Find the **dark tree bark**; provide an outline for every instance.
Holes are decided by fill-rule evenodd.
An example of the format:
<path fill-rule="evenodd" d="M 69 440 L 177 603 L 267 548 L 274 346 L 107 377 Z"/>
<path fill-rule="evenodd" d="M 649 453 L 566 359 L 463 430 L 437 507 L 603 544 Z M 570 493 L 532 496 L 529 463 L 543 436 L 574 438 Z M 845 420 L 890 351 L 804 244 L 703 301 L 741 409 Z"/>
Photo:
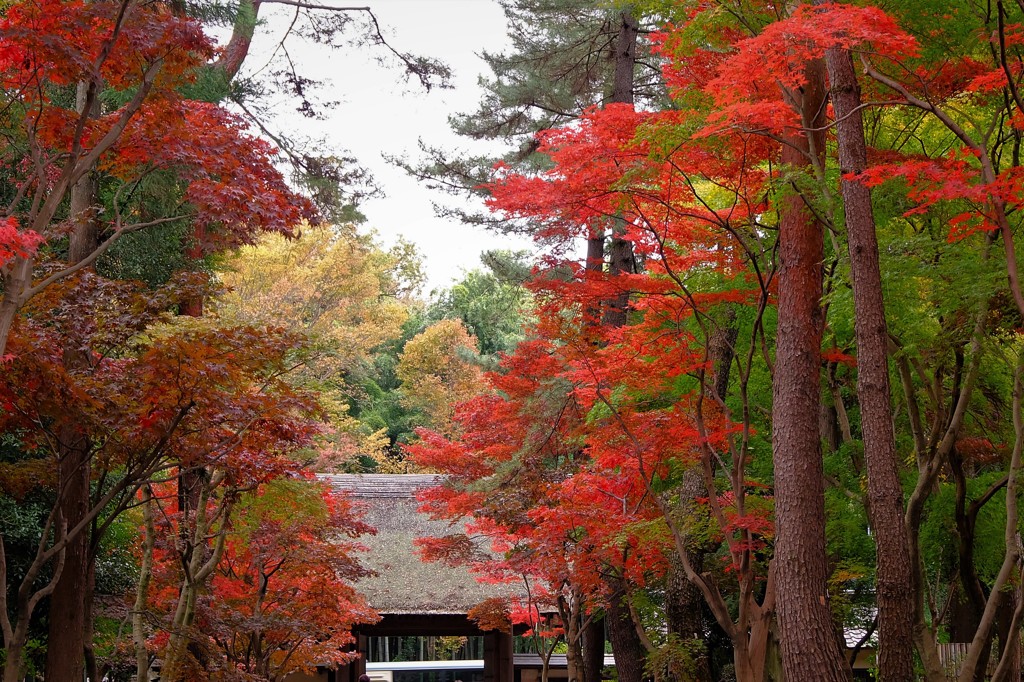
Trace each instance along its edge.
<path fill-rule="evenodd" d="M 647 652 L 638 634 L 628 605 L 625 601 L 628 597 L 628 591 L 624 580 L 617 576 L 606 578 L 606 583 L 615 590 L 608 598 L 607 619 L 608 636 L 611 643 L 615 661 L 617 678 L 621 682 L 642 682 L 644 678 L 644 663 Z"/>
<path fill-rule="evenodd" d="M 624 580 L 616 575 L 605 579 L 610 591 L 606 613 L 607 632 L 615 659 L 618 678 L 623 682 L 642 682 L 643 669 L 647 651 L 639 637 L 627 604 L 622 601 L 629 595 Z M 628 7 L 619 14 L 620 23 L 614 46 L 614 66 L 610 102 L 632 104 L 634 100 L 634 77 L 639 26 Z M 611 277 L 634 270 L 632 244 L 622 238 L 621 218 L 614 218 L 611 227 L 611 240 L 608 250 L 608 273 Z M 627 321 L 629 291 L 624 291 L 611 299 L 603 302 L 602 326 L 615 328 L 624 326 Z M 599 245 L 592 239 L 588 247 L 587 269 L 599 262 L 603 269 L 604 249 L 604 235 Z"/>
<path fill-rule="evenodd" d="M 619 15 L 621 22 L 615 45 L 615 62 L 611 98 L 611 102 L 628 103 L 634 103 L 635 71 L 636 67 L 637 41 L 639 30 L 639 24 L 629 8 L 624 8 Z"/>
<path fill-rule="evenodd" d="M 103 678 L 103 672 L 99 667 L 93 642 L 93 634 L 95 630 L 95 584 L 97 543 L 94 539 L 90 544 L 87 563 L 86 591 L 83 597 L 84 609 L 83 608 L 84 625 L 83 630 L 85 638 L 83 645 L 83 651 L 86 679 L 90 682 L 100 682 Z M 94 522 L 94 531 L 91 535 L 96 539 L 95 524 Z"/>
<path fill-rule="evenodd" d="M 628 8 L 619 13 L 620 24 L 615 43 L 615 65 L 610 99 L 612 103 L 634 104 L 634 82 L 639 24 Z M 632 243 L 622 238 L 624 230 L 621 217 L 613 221 L 611 242 L 609 248 L 609 273 L 611 277 L 636 271 Z M 620 327 L 626 324 L 629 304 L 629 290 L 624 290 L 606 303 L 604 315 L 604 324 L 611 327 Z"/>
<path fill-rule="evenodd" d="M 583 682 L 601 682 L 601 674 L 604 664 L 605 634 L 605 618 L 594 615 L 584 627 L 582 644 L 583 660 Z"/>
<path fill-rule="evenodd" d="M 817 220 L 795 187 L 780 205 L 778 322 L 773 390 L 773 449 L 777 537 L 775 555 L 778 621 L 786 680 L 849 681 L 851 671 L 835 640 L 827 598 L 823 472 L 818 420 L 820 409 L 820 348 L 823 323 L 822 298 L 823 225 Z M 786 93 L 794 109 L 800 114 L 804 130 L 787 137 L 781 161 L 794 169 L 808 169 L 823 149 L 824 101 L 824 64 L 819 59 L 805 64 L 806 86 Z"/>
<path fill-rule="evenodd" d="M 605 246 L 605 234 L 593 228 L 587 242 L 587 253 L 585 267 L 588 277 L 601 277 L 604 270 Z M 596 299 L 588 304 L 585 314 L 585 323 L 597 326 L 602 320 L 602 301 Z"/>
<path fill-rule="evenodd" d="M 86 626 L 85 596 L 88 589 L 89 533 L 83 531 L 70 541 L 65 549 L 64 566 L 50 600 L 48 640 L 45 674 L 47 680 L 81 680 L 84 673 Z M 69 528 L 78 524 L 88 513 L 90 506 L 90 459 L 91 449 L 87 435 L 80 432 L 73 423 L 60 428 L 59 460 L 58 465 L 60 488 L 60 513 Z"/>
<path fill-rule="evenodd" d="M 619 224 L 622 219 L 616 219 L 612 232 L 612 237 L 609 249 L 609 276 L 613 277 L 627 273 L 632 273 L 636 271 L 635 261 L 631 242 L 627 241 L 621 237 L 623 230 Z M 621 292 L 606 302 L 603 320 L 604 324 L 609 327 L 621 327 L 627 324 L 629 304 L 629 290 L 624 287 Z"/>
<path fill-rule="evenodd" d="M 841 185 L 846 223 L 854 299 L 857 352 L 857 381 L 871 517 L 877 549 L 876 597 L 879 613 L 879 673 L 881 682 L 910 682 L 914 679 L 913 660 L 913 602 L 906 597 L 916 589 L 908 549 L 909 538 L 904 521 L 904 503 L 893 429 L 887 354 L 888 339 L 880 272 L 878 246 L 869 188 L 860 182 L 842 180 Z M 861 96 L 851 55 L 847 50 L 831 49 L 826 55 L 836 126 L 840 166 L 842 174 L 862 172 L 868 163 L 862 116 L 860 112 Z"/>
<path fill-rule="evenodd" d="M 85 627 L 91 620 L 85 612 L 90 605 L 85 597 L 92 590 L 89 582 L 91 571 L 90 533 L 82 532 L 70 541 L 65 549 L 64 566 L 50 600 L 48 642 L 45 675 L 46 680 L 81 680 L 84 674 L 86 641 L 93 634 Z M 70 414 L 66 414 L 63 424 L 58 427 L 58 502 L 62 519 L 70 529 L 75 526 L 89 513 L 91 498 L 90 490 L 92 445 L 88 436 Z M 94 172 L 83 175 L 71 190 L 70 212 L 74 225 L 69 241 L 68 265 L 74 265 L 90 255 L 99 245 L 99 229 L 94 215 L 98 185 Z M 65 341 L 63 364 L 68 372 L 85 371 L 89 365 L 88 352 L 73 336 Z M 80 83 L 77 94 L 79 111 L 86 105 L 87 84 Z"/>
<path fill-rule="evenodd" d="M 677 556 L 670 562 L 666 582 L 666 615 L 668 632 L 685 639 L 696 639 L 707 645 L 707 629 L 704 598 L 698 587 L 687 579 L 681 557 Z M 727 394 L 738 332 L 735 309 L 728 304 L 722 311 L 721 320 L 708 340 L 708 356 L 713 372 L 713 382 L 708 388 L 712 398 L 724 401 Z M 698 506 L 696 500 L 709 494 L 704 479 L 703 467 L 698 464 L 684 472 L 680 494 L 680 512 L 684 515 L 695 514 Z M 694 682 L 709 682 L 713 679 L 710 664 L 710 652 L 706 650 L 705 655 L 696 660 L 692 677 Z M 685 548 L 686 558 L 693 569 L 699 574 L 704 571 L 705 547 L 692 546 Z"/>
<path fill-rule="evenodd" d="M 670 560 L 669 570 L 666 579 L 666 616 L 668 632 L 686 640 L 698 640 L 707 645 L 704 618 L 704 599 L 698 587 L 687 579 L 681 557 L 676 557 Z M 702 495 L 706 495 L 702 472 L 696 467 L 688 470 L 684 475 L 683 490 L 680 495 L 691 502 Z M 692 682 L 712 682 L 709 654 L 706 650 L 704 655 L 695 660 Z M 689 563 L 698 574 L 703 571 L 705 552 L 698 548 L 687 549 Z"/>

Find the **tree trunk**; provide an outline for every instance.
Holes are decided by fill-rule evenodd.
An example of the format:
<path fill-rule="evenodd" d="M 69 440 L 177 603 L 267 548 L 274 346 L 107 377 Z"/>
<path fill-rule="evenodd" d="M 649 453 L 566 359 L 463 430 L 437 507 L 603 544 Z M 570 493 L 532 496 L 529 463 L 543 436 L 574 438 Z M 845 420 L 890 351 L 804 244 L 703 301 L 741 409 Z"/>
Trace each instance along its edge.
<path fill-rule="evenodd" d="M 200 488 L 192 510 L 191 521 L 182 513 L 179 523 L 191 524 L 182 540 L 185 544 L 183 553 L 178 557 L 183 570 L 175 611 L 170 624 L 170 636 L 163 652 L 163 666 L 160 678 L 166 682 L 180 682 L 185 674 L 188 656 L 192 649 L 191 629 L 196 613 L 198 597 L 217 568 L 223 555 L 232 517 L 232 511 L 239 491 L 228 486 L 225 473 L 220 470 L 208 471 L 203 469 Z"/>
<path fill-rule="evenodd" d="M 681 557 L 670 558 L 666 582 L 666 615 L 668 632 L 676 634 L 683 639 L 702 641 L 705 645 L 705 653 L 695 661 L 693 682 L 711 682 L 711 672 L 707 653 L 703 620 L 703 610 L 704 600 L 699 588 L 687 579 Z M 688 469 L 683 475 L 683 482 L 680 493 L 680 502 L 682 515 L 696 513 L 696 500 L 707 494 L 701 467 L 697 465 Z M 698 547 L 686 547 L 687 557 L 693 570 L 699 574 L 703 572 L 705 552 Z"/>
<path fill-rule="evenodd" d="M 92 543 L 89 549 L 89 555 L 87 561 L 86 590 L 84 597 L 84 636 L 83 649 L 86 679 L 90 682 L 101 682 L 102 676 L 97 659 L 93 641 L 95 630 L 95 589 L 96 567 L 96 554 L 97 548 L 96 543 Z"/>
<path fill-rule="evenodd" d="M 615 661 L 617 677 L 620 682 L 641 682 L 644 678 L 644 664 L 647 652 L 639 637 L 629 608 L 625 601 L 629 596 L 625 580 L 617 576 L 606 578 L 606 583 L 615 590 L 608 598 L 607 620 L 609 637 Z"/>
<path fill-rule="evenodd" d="M 590 278 L 602 276 L 604 268 L 605 246 L 605 236 L 603 231 L 592 228 L 587 241 L 587 251 L 585 267 L 586 276 Z M 586 306 L 584 314 L 584 321 L 591 329 L 599 325 L 602 320 L 602 301 L 596 298 Z"/>
<path fill-rule="evenodd" d="M 637 39 L 639 34 L 639 25 L 631 10 L 628 6 L 622 9 L 619 16 L 620 22 L 615 44 L 613 81 L 610 102 L 633 104 L 634 100 L 634 86 L 636 62 Z"/>
<path fill-rule="evenodd" d="M 1022 656 L 1021 645 L 1021 623 L 1024 616 L 1024 598 L 1022 598 L 1020 583 L 1024 573 L 1018 573 L 1018 586 L 1013 590 L 1014 596 L 1014 608 L 1006 628 L 1006 636 L 1002 644 L 1002 651 L 991 682 L 1007 682 L 1011 680 L 1019 681 L 1021 677 Z"/>
<path fill-rule="evenodd" d="M 628 6 L 619 13 L 620 24 L 615 43 L 613 80 L 610 101 L 614 103 L 633 104 L 637 41 L 640 27 Z M 614 276 L 635 271 L 632 243 L 622 238 L 624 227 L 622 218 L 617 217 L 612 220 L 612 235 L 609 251 L 609 276 Z M 629 290 L 625 290 L 605 303 L 604 324 L 612 328 L 624 326 L 627 320 L 629 297 Z"/>
<path fill-rule="evenodd" d="M 581 600 L 581 594 L 574 589 L 572 595 L 569 599 L 559 595 L 557 603 L 560 618 L 563 624 L 566 647 L 567 673 L 569 682 L 580 682 L 583 671 L 582 636 L 582 626 L 583 610 Z"/>
<path fill-rule="evenodd" d="M 766 668 L 769 640 L 767 635 L 763 637 L 757 637 L 752 634 L 748 640 L 744 635 L 744 641 L 740 642 L 734 640 L 733 644 L 734 652 L 734 670 L 736 682 L 764 682 L 766 678 Z"/>
<path fill-rule="evenodd" d="M 20 641 L 5 642 L 5 654 L 3 682 L 23 682 L 24 678 L 22 672 L 24 649 L 26 642 L 24 638 Z"/>
<path fill-rule="evenodd" d="M 849 681 L 851 671 L 834 638 L 826 588 L 828 572 L 826 555 L 823 474 L 818 418 L 820 407 L 820 348 L 823 323 L 822 298 L 823 227 L 795 190 L 780 201 L 778 316 L 772 421 L 776 524 L 775 564 L 778 595 L 777 606 L 785 676 L 791 680 L 813 679 L 824 682 Z M 811 160 L 823 151 L 824 111 L 824 66 L 819 59 L 805 65 L 806 86 L 787 93 L 795 110 L 800 114 L 805 134 L 791 135 L 783 144 L 782 162 L 795 170 L 811 167 Z"/>
<path fill-rule="evenodd" d="M 64 569 L 50 599 L 49 631 L 45 675 L 46 680 L 82 680 L 84 674 L 86 639 L 92 635 L 86 632 L 86 597 L 88 589 L 89 562 L 94 559 L 89 550 L 92 541 L 90 532 L 82 532 L 70 541 L 66 548 Z M 71 529 L 79 524 L 90 510 L 91 444 L 89 437 L 70 417 L 58 431 L 58 464 L 61 516 Z M 70 213 L 75 226 L 69 240 L 68 266 L 86 259 L 99 245 L 99 230 L 94 214 L 98 185 L 94 172 L 86 172 L 71 189 Z M 72 336 L 64 341 L 63 365 L 68 372 L 85 371 L 89 368 L 88 349 L 84 349 L 72 331 Z M 80 113 L 86 105 L 88 83 L 78 83 L 77 104 Z M 99 114 L 98 107 L 94 107 L 93 116 Z"/>
<path fill-rule="evenodd" d="M 582 645 L 583 653 L 583 682 L 600 682 L 601 674 L 604 664 L 605 636 L 605 619 L 600 617 L 592 617 L 584 628 Z"/>
<path fill-rule="evenodd" d="M 913 660 L 913 602 L 906 597 L 915 589 L 908 549 L 909 538 L 904 522 L 904 503 L 893 429 L 887 354 L 888 338 L 881 281 L 877 239 L 869 189 L 861 182 L 842 180 L 841 191 L 843 196 L 854 299 L 858 391 L 871 518 L 877 550 L 876 596 L 879 616 L 879 643 L 878 661 L 880 682 L 910 682 L 914 679 Z M 867 164 L 867 153 L 860 107 L 861 97 L 851 55 L 847 50 L 831 49 L 826 54 L 837 133 L 840 168 L 842 174 L 863 172 Z"/>
<path fill-rule="evenodd" d="M 4 357 L 8 340 L 16 317 L 21 304 L 21 295 L 30 282 L 32 259 L 16 256 L 3 274 L 3 293 L 0 297 L 0 358 Z"/>
<path fill-rule="evenodd" d="M 45 674 L 47 680 L 82 680 L 84 673 L 85 635 L 85 596 L 87 588 L 89 533 L 83 531 L 69 541 L 65 549 L 64 567 L 50 599 L 48 641 Z M 90 461 L 91 449 L 88 438 L 71 423 L 60 429 L 59 458 L 58 465 L 60 492 L 60 514 L 69 527 L 74 527 L 85 517 L 90 507 Z"/>
<path fill-rule="evenodd" d="M 146 486 L 142 489 L 143 541 L 136 595 L 132 612 L 132 636 L 136 661 L 136 679 L 140 681 L 149 681 L 150 656 L 146 643 L 148 634 L 145 622 L 145 616 L 147 609 L 149 589 L 152 577 L 156 529 L 151 487 Z"/>
<path fill-rule="evenodd" d="M 612 233 L 612 237 L 609 250 L 609 277 L 635 272 L 635 267 L 632 243 L 622 238 L 624 230 L 622 218 L 615 218 Z M 627 322 L 629 303 L 629 290 L 623 287 L 622 291 L 606 302 L 604 311 L 603 322 L 606 327 L 616 328 L 624 326 Z"/>

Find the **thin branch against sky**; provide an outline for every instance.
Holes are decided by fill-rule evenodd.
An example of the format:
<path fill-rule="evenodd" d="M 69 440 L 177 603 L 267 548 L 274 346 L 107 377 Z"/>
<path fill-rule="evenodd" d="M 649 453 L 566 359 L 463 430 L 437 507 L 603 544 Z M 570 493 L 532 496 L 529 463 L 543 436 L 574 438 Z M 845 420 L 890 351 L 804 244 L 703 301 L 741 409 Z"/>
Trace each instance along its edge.
<path fill-rule="evenodd" d="M 484 49 L 494 51 L 507 43 L 505 19 L 501 8 L 492 0 L 373 0 L 370 4 L 387 39 L 400 50 L 445 61 L 453 70 L 452 89 L 426 91 L 414 80 L 404 81 L 401 65 L 388 65 L 386 54 L 365 46 L 335 49 L 294 38 L 288 42 L 288 53 L 303 76 L 324 82 L 317 92 L 321 101 L 337 103 L 322 110 L 322 120 L 308 118 L 296 111 L 297 101 L 283 96 L 274 105 L 275 124 L 289 134 L 326 139 L 333 147 L 349 151 L 370 170 L 385 196 L 368 200 L 361 208 L 367 217 L 366 228 L 376 230 L 386 246 L 401 237 L 416 244 L 424 258 L 428 290 L 447 286 L 466 270 L 480 267 L 479 253 L 494 248 L 530 248 L 527 240 L 498 235 L 434 215 L 433 202 L 451 200 L 428 190 L 403 171 L 384 161 L 384 156 L 415 156 L 420 138 L 432 146 L 466 147 L 466 142 L 453 134 L 447 124 L 450 115 L 474 110 L 482 93 L 476 80 L 488 67 L 475 55 Z M 283 7 L 267 13 L 266 25 L 258 33 L 247 68 L 267 72 L 266 58 L 280 42 L 280 34 L 288 28 L 294 13 Z"/>

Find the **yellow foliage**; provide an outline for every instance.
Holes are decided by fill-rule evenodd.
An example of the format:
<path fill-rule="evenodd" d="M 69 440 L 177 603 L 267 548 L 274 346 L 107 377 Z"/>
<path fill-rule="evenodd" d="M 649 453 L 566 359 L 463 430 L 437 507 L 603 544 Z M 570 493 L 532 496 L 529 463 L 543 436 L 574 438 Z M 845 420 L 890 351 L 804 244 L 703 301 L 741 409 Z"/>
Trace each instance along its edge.
<path fill-rule="evenodd" d="M 382 450 L 373 457 L 376 462 L 376 473 L 389 474 L 402 474 L 423 473 L 423 470 L 413 464 L 410 460 L 398 457 L 390 453 L 386 450 Z"/>
<path fill-rule="evenodd" d="M 296 374 L 296 382 L 317 388 L 331 428 L 318 449 L 316 465 L 320 471 L 337 470 L 359 455 L 381 458 L 388 441 L 384 432 L 367 434 L 364 427 L 348 414 L 345 376 L 370 359 L 374 348 L 399 335 L 408 315 L 407 302 L 399 299 L 399 270 L 407 265 L 400 256 L 384 252 L 349 228 L 305 228 L 298 239 L 287 239 L 277 234 L 266 235 L 257 244 L 238 249 L 224 264 L 218 276 L 228 291 L 216 301 L 216 314 L 230 323 L 279 326 L 307 336 L 310 354 Z"/>
<path fill-rule="evenodd" d="M 482 372 L 475 359 L 479 352 L 477 341 L 459 320 L 443 320 L 432 325 L 408 342 L 400 357 L 396 372 L 402 382 L 403 404 L 409 408 L 419 410 L 427 417 L 430 427 L 444 433 L 451 432 L 455 405 L 472 397 L 485 389 Z"/>
<path fill-rule="evenodd" d="M 242 321 L 272 324 L 307 333 L 316 342 L 330 342 L 332 361 L 321 365 L 321 371 L 347 371 L 369 357 L 369 351 L 387 340 L 398 336 L 407 316 L 406 306 L 393 295 L 394 270 L 399 266 L 394 257 L 373 247 L 353 233 L 331 228 L 305 228 L 298 239 L 287 239 L 277 234 L 268 235 L 255 245 L 241 248 L 226 264 L 220 278 L 230 291 L 220 299 L 219 314 Z"/>

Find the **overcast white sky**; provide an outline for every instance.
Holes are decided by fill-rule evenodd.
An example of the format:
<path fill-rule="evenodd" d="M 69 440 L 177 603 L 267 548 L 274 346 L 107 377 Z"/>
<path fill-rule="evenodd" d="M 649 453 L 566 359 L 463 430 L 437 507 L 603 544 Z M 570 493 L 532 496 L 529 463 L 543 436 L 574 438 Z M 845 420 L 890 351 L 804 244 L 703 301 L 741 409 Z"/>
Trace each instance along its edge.
<path fill-rule="evenodd" d="M 491 0 L 368 0 L 389 42 L 402 51 L 433 57 L 444 61 L 454 70 L 453 89 L 426 93 L 416 83 L 403 81 L 400 68 L 382 66 L 375 60 L 386 53 L 368 48 L 339 50 L 289 41 L 289 52 L 303 75 L 328 82 L 322 91 L 323 99 L 340 101 L 324 121 L 309 120 L 294 113 L 296 101 L 283 99 L 279 108 L 281 124 L 313 137 L 326 137 L 332 144 L 351 151 L 373 174 L 387 196 L 366 202 L 367 228 L 378 231 L 382 244 L 389 245 L 400 235 L 419 246 L 428 278 L 427 290 L 448 286 L 466 270 L 479 266 L 479 253 L 490 248 L 530 248 L 527 240 L 504 237 L 435 217 L 431 204 L 433 195 L 415 180 L 383 160 L 382 155 L 416 155 L 419 137 L 429 144 L 463 148 L 467 143 L 451 133 L 446 120 L 450 113 L 474 111 L 481 94 L 476 78 L 488 68 L 476 55 L 481 49 L 499 50 L 507 43 L 505 19 L 500 7 Z M 246 66 L 250 72 L 263 64 L 258 57 L 275 44 L 290 14 L 279 7 L 267 15 L 267 23 L 257 30 L 258 38 Z"/>

